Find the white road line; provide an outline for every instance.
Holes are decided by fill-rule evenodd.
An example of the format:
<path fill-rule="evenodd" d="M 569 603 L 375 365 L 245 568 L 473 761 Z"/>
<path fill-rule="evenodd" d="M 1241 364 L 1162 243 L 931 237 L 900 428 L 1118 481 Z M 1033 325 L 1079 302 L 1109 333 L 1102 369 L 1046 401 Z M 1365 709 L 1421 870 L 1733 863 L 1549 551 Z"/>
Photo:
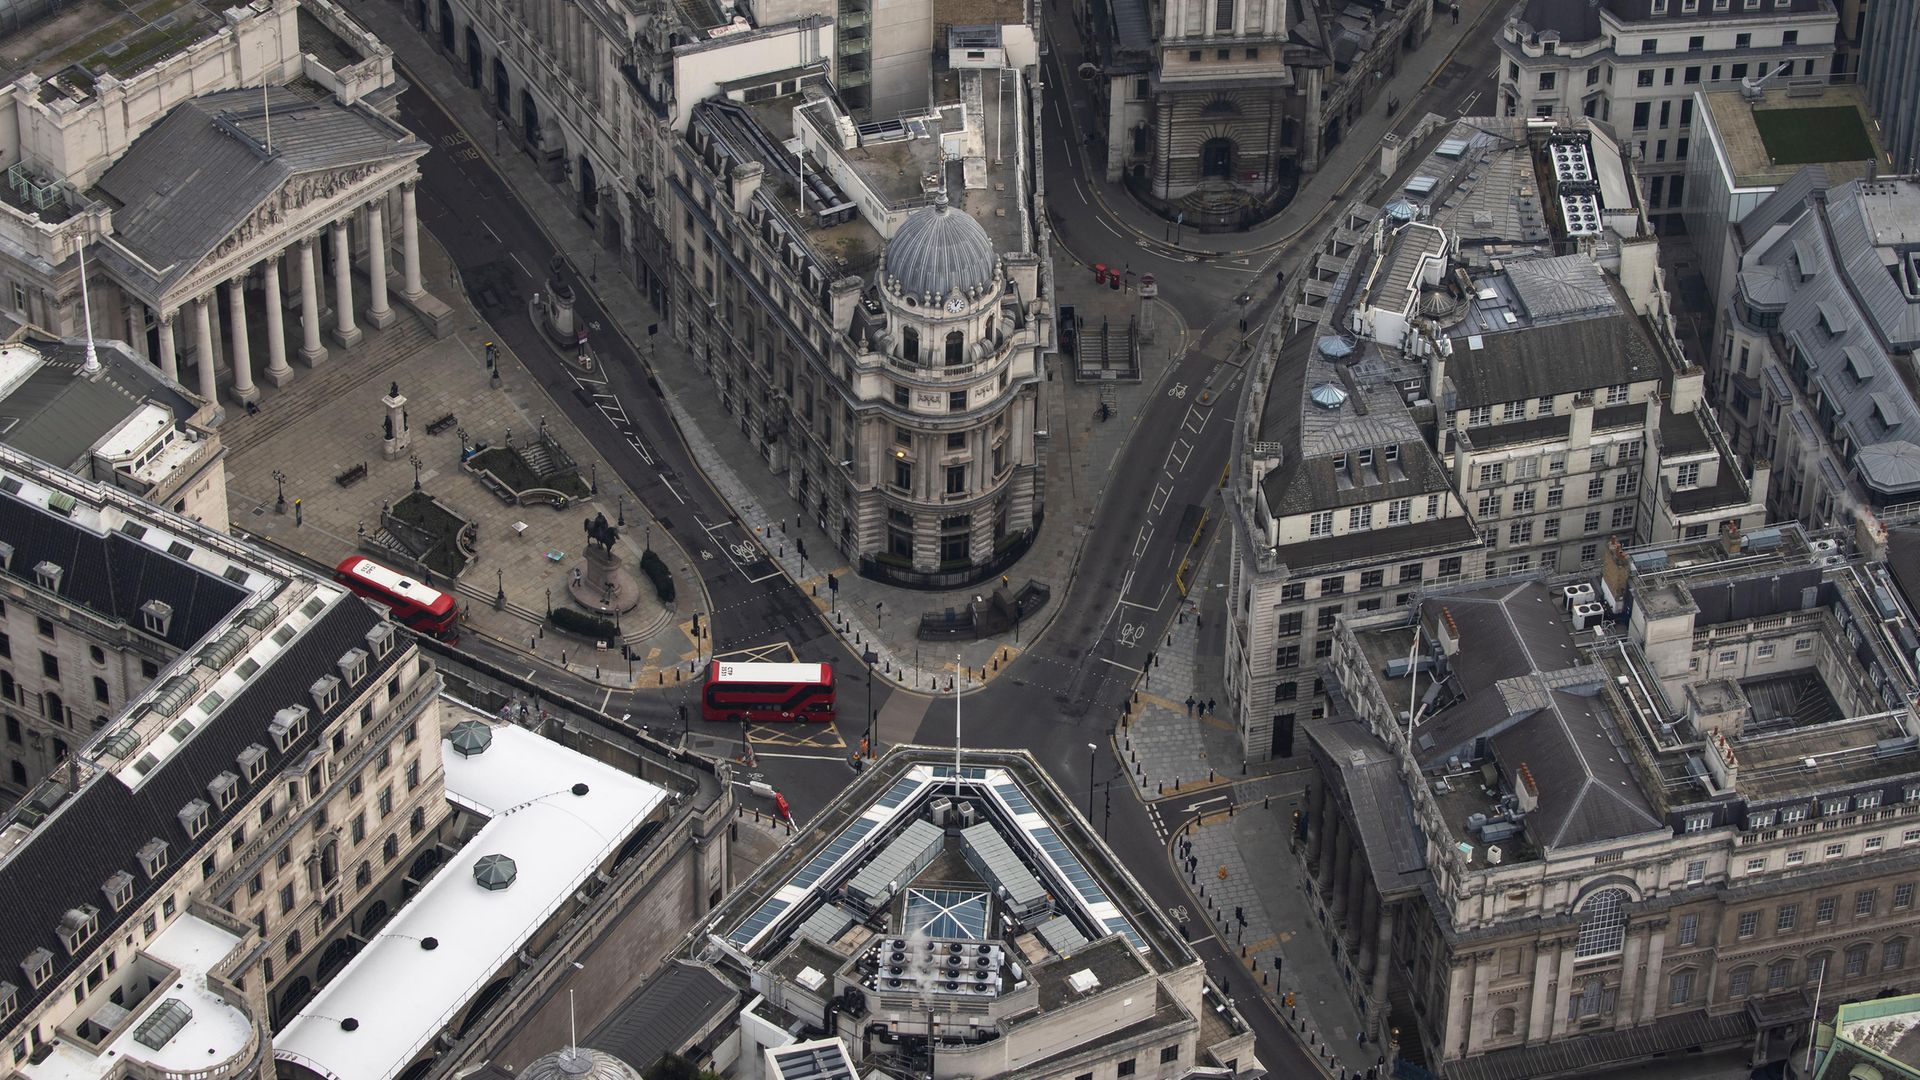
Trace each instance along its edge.
<path fill-rule="evenodd" d="M 1075 178 L 1073 182 L 1078 196 L 1083 205 L 1090 205 L 1089 201 L 1086 196 L 1086 193 L 1078 178 Z"/>
<path fill-rule="evenodd" d="M 1188 813 L 1192 813 L 1212 803 L 1217 802 L 1226 801 L 1229 797 L 1223 794 L 1206 799 L 1190 804 L 1184 808 L 1184 812 Z"/>
<path fill-rule="evenodd" d="M 1148 509 L 1150 514 L 1157 515 L 1163 511 L 1171 494 L 1171 489 L 1164 485 L 1156 484 L 1154 497 L 1150 499 Z"/>
<path fill-rule="evenodd" d="M 490 226 L 483 221 L 483 227 L 494 240 L 497 244 L 502 242 L 496 233 L 492 230 Z"/>
<path fill-rule="evenodd" d="M 1124 606 L 1142 609 L 1143 610 L 1153 611 L 1157 610 L 1157 606 L 1153 606 L 1128 600 L 1122 599 L 1118 602 Z"/>
<path fill-rule="evenodd" d="M 602 705 L 600 710 L 602 714 L 606 714 L 608 710 L 607 707 L 612 695 L 612 690 L 608 689 L 605 694 Z"/>
<path fill-rule="evenodd" d="M 772 758 L 781 759 L 827 761 L 845 764 L 848 760 L 847 756 L 836 754 L 824 755 L 818 754 L 782 753 L 755 751 L 754 758 Z"/>
<path fill-rule="evenodd" d="M 517 254 L 510 252 L 510 259 L 519 267 L 523 274 L 530 278 L 533 276 L 519 259 Z"/>
<path fill-rule="evenodd" d="M 1117 237 L 1125 238 L 1101 217 L 1096 219 L 1108 231 Z"/>
<path fill-rule="evenodd" d="M 1128 666 L 1111 659 L 1102 657 L 1100 660 L 1113 666 L 1138 674 L 1142 674 L 1141 669 Z"/>
<path fill-rule="evenodd" d="M 1137 559 L 1141 556 L 1148 545 L 1152 534 L 1152 528 L 1143 527 L 1138 535 L 1131 555 Z"/>

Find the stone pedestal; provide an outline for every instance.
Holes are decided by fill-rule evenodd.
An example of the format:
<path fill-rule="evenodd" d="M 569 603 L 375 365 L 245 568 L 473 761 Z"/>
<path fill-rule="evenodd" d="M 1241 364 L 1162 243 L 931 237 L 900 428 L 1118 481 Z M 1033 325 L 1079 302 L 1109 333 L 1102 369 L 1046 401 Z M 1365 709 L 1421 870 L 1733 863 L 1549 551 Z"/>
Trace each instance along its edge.
<path fill-rule="evenodd" d="M 407 451 L 410 441 L 409 421 L 405 408 L 408 399 L 399 393 L 396 384 L 388 396 L 383 397 L 382 402 L 387 411 L 384 428 L 385 433 L 382 450 L 383 458 L 390 461 L 396 460 Z"/>
<path fill-rule="evenodd" d="M 625 567 L 620 557 L 601 544 L 589 542 L 585 548 L 585 564 L 575 569 L 568 586 L 572 599 L 582 607 L 601 615 L 619 615 L 633 609 L 640 601 L 639 585 Z"/>

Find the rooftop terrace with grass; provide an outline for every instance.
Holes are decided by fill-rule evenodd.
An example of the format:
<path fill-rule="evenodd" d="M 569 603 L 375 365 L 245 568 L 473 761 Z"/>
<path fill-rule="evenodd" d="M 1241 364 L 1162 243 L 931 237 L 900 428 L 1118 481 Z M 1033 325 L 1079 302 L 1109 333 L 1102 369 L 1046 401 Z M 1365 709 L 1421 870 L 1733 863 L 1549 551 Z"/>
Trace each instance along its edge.
<path fill-rule="evenodd" d="M 1807 164 L 1824 165 L 1834 185 L 1869 175 L 1874 160 L 1882 156 L 1863 95 L 1856 86 L 1790 83 L 1766 89 L 1758 100 L 1749 100 L 1740 89 L 1703 92 L 1701 98 L 1726 151 L 1736 188 L 1777 186 Z"/>
<path fill-rule="evenodd" d="M 217 32 L 224 23 L 219 4 L 197 0 L 134 0 L 130 3 L 115 3 L 108 0 L 69 0 L 48 5 L 45 13 L 0 35 L 0 80 L 11 81 L 31 72 L 46 80 L 41 95 L 90 96 L 94 81 L 103 74 L 125 79 Z"/>

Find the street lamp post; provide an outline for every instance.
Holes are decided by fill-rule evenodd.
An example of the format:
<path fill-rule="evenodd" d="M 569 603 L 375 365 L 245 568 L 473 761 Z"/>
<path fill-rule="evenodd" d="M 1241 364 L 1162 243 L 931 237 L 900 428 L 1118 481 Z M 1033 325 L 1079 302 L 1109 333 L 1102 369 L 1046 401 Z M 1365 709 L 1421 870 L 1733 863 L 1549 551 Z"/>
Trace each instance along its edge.
<path fill-rule="evenodd" d="M 276 484 L 276 513 L 282 514 L 286 513 L 286 501 L 284 493 L 284 484 L 287 477 L 283 470 L 275 469 L 271 474 Z"/>
<path fill-rule="evenodd" d="M 422 489 L 420 469 L 423 463 L 422 460 L 417 453 L 410 453 L 409 460 L 414 472 L 414 479 L 413 490 L 419 493 Z"/>
<path fill-rule="evenodd" d="M 1093 773 L 1097 751 L 1097 744 L 1090 742 L 1087 744 L 1089 751 L 1089 782 L 1087 816 L 1090 825 L 1093 815 Z"/>
<path fill-rule="evenodd" d="M 617 508 L 617 526 L 621 527 L 625 527 L 624 510 L 624 492 L 616 494 Z"/>
<path fill-rule="evenodd" d="M 864 650 L 862 658 L 866 666 L 867 700 L 867 723 L 866 734 L 863 741 L 866 745 L 869 759 L 874 757 L 877 751 L 873 743 L 874 733 L 874 712 L 872 695 L 873 683 L 872 673 L 877 654 L 871 648 Z"/>
<path fill-rule="evenodd" d="M 592 494 L 598 495 L 597 476 L 597 462 L 590 462 L 590 490 Z"/>

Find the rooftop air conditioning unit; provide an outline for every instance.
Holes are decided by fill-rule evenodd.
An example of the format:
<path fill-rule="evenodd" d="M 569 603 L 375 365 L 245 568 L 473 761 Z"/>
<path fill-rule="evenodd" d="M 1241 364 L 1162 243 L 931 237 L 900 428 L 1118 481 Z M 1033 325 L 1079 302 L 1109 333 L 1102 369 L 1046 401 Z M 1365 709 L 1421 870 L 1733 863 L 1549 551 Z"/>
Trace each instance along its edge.
<path fill-rule="evenodd" d="M 1578 631 L 1584 631 L 1599 624 L 1604 618 L 1606 609 L 1603 605 L 1593 602 L 1587 602 L 1576 605 L 1573 610 L 1572 617 L 1574 628 Z"/>

